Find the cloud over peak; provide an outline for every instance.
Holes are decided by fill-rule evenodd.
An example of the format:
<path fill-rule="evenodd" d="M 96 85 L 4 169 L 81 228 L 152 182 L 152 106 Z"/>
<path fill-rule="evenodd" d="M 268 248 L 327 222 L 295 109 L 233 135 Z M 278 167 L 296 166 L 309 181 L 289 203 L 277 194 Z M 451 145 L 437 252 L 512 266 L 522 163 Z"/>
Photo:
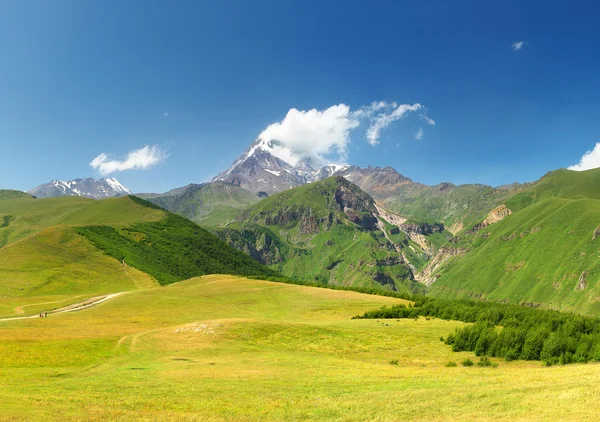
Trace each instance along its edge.
<path fill-rule="evenodd" d="M 299 110 L 295 108 L 290 109 L 283 120 L 270 125 L 259 135 L 259 139 L 266 141 L 278 141 L 273 144 L 274 152 L 278 157 L 295 166 L 302 158 L 313 157 L 323 161 L 324 156 L 333 153 L 338 153 L 343 159 L 347 154 L 347 147 L 350 141 L 350 132 L 361 124 L 352 115 L 350 107 L 344 104 L 338 104 L 323 110 L 312 109 L 307 111 Z"/>
<path fill-rule="evenodd" d="M 115 159 L 111 159 L 109 155 L 101 153 L 88 164 L 103 176 L 116 172 L 134 169 L 147 169 L 155 165 L 164 160 L 168 155 L 157 146 L 151 146 L 147 145 L 139 149 L 130 151 L 125 158 L 121 160 Z"/>
<path fill-rule="evenodd" d="M 569 170 L 579 171 L 583 171 L 600 167 L 600 143 L 596 143 L 595 147 L 591 151 L 587 151 L 582 157 L 579 163 L 568 167 Z"/>
<path fill-rule="evenodd" d="M 419 103 L 411 104 L 399 104 L 395 102 L 375 101 L 369 104 L 353 110 L 346 104 L 341 103 L 322 110 L 313 109 L 307 110 L 290 109 L 284 118 L 280 121 L 269 125 L 258 137 L 261 141 L 268 142 L 272 149 L 272 153 L 281 159 L 293 165 L 298 164 L 302 159 L 311 158 L 323 162 L 329 154 L 337 155 L 339 160 L 346 161 L 352 132 L 361 127 L 365 127 L 365 136 L 368 143 L 373 146 L 378 144 L 382 132 L 394 122 L 403 118 L 409 113 L 420 111 L 420 118 L 433 127 L 436 123 L 426 115 L 426 108 Z M 424 136 L 421 129 L 420 139 Z"/>

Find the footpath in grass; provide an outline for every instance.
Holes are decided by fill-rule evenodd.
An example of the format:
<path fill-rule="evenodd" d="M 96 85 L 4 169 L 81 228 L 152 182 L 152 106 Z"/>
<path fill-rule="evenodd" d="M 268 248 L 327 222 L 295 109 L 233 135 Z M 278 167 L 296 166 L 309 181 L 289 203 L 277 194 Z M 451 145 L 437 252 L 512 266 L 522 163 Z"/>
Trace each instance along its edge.
<path fill-rule="evenodd" d="M 4 419 L 82 420 L 322 420 L 396 420 L 400 419 L 449 420 L 564 419 L 587 420 L 594 419 L 600 366 L 593 364 L 544 368 L 537 362 L 506 362 L 491 358 L 498 368 L 477 366 L 478 359 L 470 352 L 454 352 L 438 338 L 466 324 L 434 318 L 351 320 L 352 316 L 385 306 L 407 303 L 401 299 L 224 276 L 207 276 L 162 287 L 128 293 L 82 312 L 55 315 L 47 320 L 28 320 L 5 323 L 0 331 L 0 405 Z M 459 363 L 469 358 L 476 364 L 468 367 Z M 450 360 L 458 363 L 454 368 L 445 366 Z"/>

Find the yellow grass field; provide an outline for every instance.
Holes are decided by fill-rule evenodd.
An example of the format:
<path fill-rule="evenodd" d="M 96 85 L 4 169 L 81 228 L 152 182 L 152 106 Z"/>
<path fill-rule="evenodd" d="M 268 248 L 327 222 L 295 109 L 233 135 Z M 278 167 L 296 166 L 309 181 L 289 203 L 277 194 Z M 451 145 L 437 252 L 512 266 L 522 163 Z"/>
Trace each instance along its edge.
<path fill-rule="evenodd" d="M 596 420 L 598 411 L 600 364 L 542 367 L 540 362 L 499 362 L 499 368 L 461 367 L 460 362 L 470 353 L 454 353 L 438 339 L 462 323 L 438 320 L 350 320 L 356 313 L 403 301 L 399 299 L 216 275 L 193 279 L 167 286 L 130 291 L 87 310 L 19 321 L 0 321 L 0 420 L 179 420 L 212 421 L 298 420 L 377 421 L 414 420 Z M 459 363 L 457 367 L 444 367 L 449 360 Z"/>

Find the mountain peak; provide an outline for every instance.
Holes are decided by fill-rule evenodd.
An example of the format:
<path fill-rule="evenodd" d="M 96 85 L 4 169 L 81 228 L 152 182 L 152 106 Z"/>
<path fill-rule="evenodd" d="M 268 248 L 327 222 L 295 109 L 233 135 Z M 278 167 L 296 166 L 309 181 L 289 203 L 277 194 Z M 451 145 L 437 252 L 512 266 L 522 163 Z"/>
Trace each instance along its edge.
<path fill-rule="evenodd" d="M 122 196 L 131 194 L 131 191 L 124 186 L 115 178 L 102 178 L 97 180 L 93 178 L 90 177 L 86 178 L 77 178 L 69 181 L 53 180 L 48 183 L 40 185 L 27 192 L 39 198 L 62 196 L 78 196 L 96 199 L 102 199 L 111 197 Z"/>
<path fill-rule="evenodd" d="M 277 141 L 265 141 L 258 138 L 233 164 L 229 169 L 216 176 L 212 181 L 224 181 L 241 187 L 255 193 L 264 192 L 270 195 L 290 188 L 323 179 L 347 167 L 342 165 L 334 164 L 323 165 L 310 157 L 297 161 L 290 157 L 286 157 L 285 150 L 281 148 Z"/>

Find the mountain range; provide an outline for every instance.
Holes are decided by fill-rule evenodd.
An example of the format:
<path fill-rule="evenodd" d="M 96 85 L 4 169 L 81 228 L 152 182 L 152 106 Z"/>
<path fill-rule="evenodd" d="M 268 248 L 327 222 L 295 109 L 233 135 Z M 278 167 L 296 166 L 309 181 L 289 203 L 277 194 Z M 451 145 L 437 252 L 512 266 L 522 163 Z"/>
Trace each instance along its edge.
<path fill-rule="evenodd" d="M 81 178 L 68 181 L 54 180 L 48 183 L 40 185 L 27 192 L 39 198 L 55 197 L 60 196 L 77 196 L 95 199 L 100 199 L 128 195 L 133 193 L 125 187 L 115 178 L 102 178 L 97 180 L 93 178 Z"/>
<path fill-rule="evenodd" d="M 203 226 L 229 246 L 242 251 L 274 274 L 322 284 L 371 288 L 458 298 L 465 297 L 587 312 L 599 310 L 600 287 L 596 287 L 600 269 L 596 263 L 600 247 L 596 246 L 600 225 L 595 217 L 599 210 L 600 169 L 579 172 L 560 170 L 551 172 L 536 182 L 495 187 L 479 184 L 457 185 L 446 183 L 430 186 L 415 182 L 390 167 L 361 167 L 317 162 L 312 158 L 285 161 L 277 143 L 258 140 L 226 170 L 207 183 L 189 185 L 161 194 L 138 194 L 141 198 Z M 29 192 L 36 196 L 75 195 L 93 197 L 126 195 L 129 191 L 113 179 L 77 179 L 70 182 L 52 182 Z M 13 217 L 5 212 L 5 227 L 9 227 Z M 8 198 L 20 195 L 12 191 L 3 191 Z"/>

